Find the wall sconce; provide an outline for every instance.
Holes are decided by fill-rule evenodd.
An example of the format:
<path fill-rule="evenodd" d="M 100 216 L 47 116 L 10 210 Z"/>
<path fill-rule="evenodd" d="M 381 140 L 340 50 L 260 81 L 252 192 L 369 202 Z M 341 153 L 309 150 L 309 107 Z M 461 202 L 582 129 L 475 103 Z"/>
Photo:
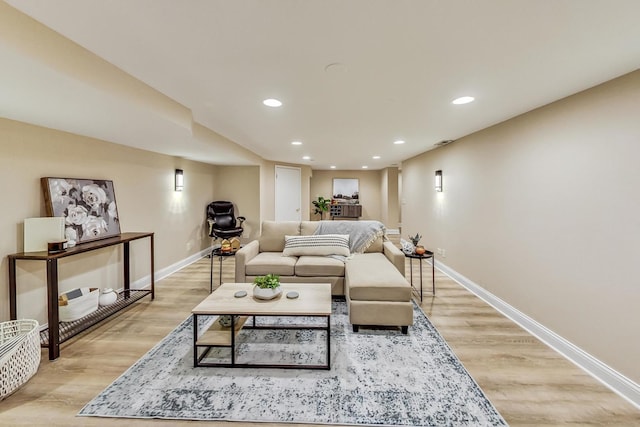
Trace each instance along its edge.
<path fill-rule="evenodd" d="M 442 174 L 442 170 L 439 170 L 435 171 L 435 190 L 438 192 L 442 192 L 443 190 Z"/>
<path fill-rule="evenodd" d="M 184 185 L 184 174 L 182 169 L 175 169 L 175 191 L 183 191 Z"/>

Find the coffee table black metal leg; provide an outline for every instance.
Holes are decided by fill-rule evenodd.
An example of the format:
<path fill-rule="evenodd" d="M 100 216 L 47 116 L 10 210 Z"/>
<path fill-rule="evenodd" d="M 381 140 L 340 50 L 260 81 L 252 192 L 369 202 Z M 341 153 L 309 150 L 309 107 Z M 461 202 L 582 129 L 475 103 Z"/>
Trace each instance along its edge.
<path fill-rule="evenodd" d="M 210 256 L 210 293 L 212 293 L 213 289 L 213 284 L 212 280 L 213 276 L 213 260 L 214 256 L 213 251 L 212 249 Z"/>
<path fill-rule="evenodd" d="M 330 324 L 331 326 L 330 316 L 327 316 L 327 328 L 326 332 L 327 336 L 327 365 L 326 369 L 329 370 L 331 365 L 330 362 L 330 356 L 331 352 L 330 341 Z"/>
<path fill-rule="evenodd" d="M 193 314 L 192 316 L 193 326 L 193 361 L 194 367 L 198 367 L 198 349 L 196 345 L 198 336 L 198 327 L 197 314 Z"/>
<path fill-rule="evenodd" d="M 230 316 L 231 320 L 230 330 L 231 336 L 231 365 L 234 366 L 235 364 L 235 332 L 235 317 L 236 316 L 232 315 Z"/>

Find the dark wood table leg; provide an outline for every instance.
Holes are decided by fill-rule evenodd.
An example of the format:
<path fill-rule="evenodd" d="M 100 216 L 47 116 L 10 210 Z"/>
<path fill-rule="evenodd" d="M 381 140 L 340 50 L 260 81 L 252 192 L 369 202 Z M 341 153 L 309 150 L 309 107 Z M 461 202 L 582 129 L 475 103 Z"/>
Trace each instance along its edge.
<path fill-rule="evenodd" d="M 130 296 L 130 257 L 129 259 L 130 253 L 130 246 L 129 242 L 124 242 L 123 245 L 124 252 L 123 255 L 123 263 L 124 285 L 124 296 L 127 300 Z"/>
<path fill-rule="evenodd" d="M 155 235 L 151 234 L 150 239 L 150 265 L 151 295 L 152 301 L 155 297 L 155 268 L 154 263 L 155 265 L 154 254 L 154 236 Z"/>
<path fill-rule="evenodd" d="M 48 326 L 49 342 L 48 344 L 49 360 L 54 360 L 58 358 L 60 354 L 59 331 L 59 318 L 58 295 L 58 270 L 57 259 L 47 259 L 47 289 L 48 311 Z"/>
<path fill-rule="evenodd" d="M 16 270 L 16 259 L 12 257 L 9 257 L 9 288 L 10 310 L 10 320 L 17 320 L 17 305 Z"/>

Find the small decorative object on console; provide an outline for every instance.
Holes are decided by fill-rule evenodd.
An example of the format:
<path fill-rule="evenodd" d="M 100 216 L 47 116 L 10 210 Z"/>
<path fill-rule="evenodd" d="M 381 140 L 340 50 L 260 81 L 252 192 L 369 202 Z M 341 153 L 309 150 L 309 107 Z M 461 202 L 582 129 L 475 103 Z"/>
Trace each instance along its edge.
<path fill-rule="evenodd" d="M 106 306 L 114 304 L 117 300 L 118 296 L 117 292 L 115 291 L 111 288 L 103 288 L 99 297 L 99 306 Z"/>
<path fill-rule="evenodd" d="M 253 294 L 255 298 L 259 299 L 268 300 L 276 298 L 282 294 L 278 275 L 268 274 L 265 276 L 259 276 L 254 279 L 254 283 Z"/>
<path fill-rule="evenodd" d="M 59 253 L 65 251 L 67 248 L 67 240 L 60 240 L 58 241 L 49 241 L 47 244 L 49 254 L 50 253 Z"/>
<path fill-rule="evenodd" d="M 77 320 L 90 314 L 98 309 L 99 303 L 99 289 L 85 287 L 83 288 L 77 288 L 59 295 L 58 301 L 59 307 L 59 320 L 62 322 L 69 322 Z"/>

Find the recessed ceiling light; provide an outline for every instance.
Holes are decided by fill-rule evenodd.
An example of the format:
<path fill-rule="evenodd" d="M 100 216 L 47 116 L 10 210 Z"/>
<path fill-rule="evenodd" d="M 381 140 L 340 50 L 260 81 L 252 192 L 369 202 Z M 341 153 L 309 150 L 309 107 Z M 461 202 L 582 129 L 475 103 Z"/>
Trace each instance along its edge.
<path fill-rule="evenodd" d="M 336 166 L 335 165 L 331 165 L 330 168 L 331 169 L 336 169 Z"/>
<path fill-rule="evenodd" d="M 302 145 L 302 142 L 298 141 L 295 141 L 291 142 L 291 145 Z"/>
<path fill-rule="evenodd" d="M 263 102 L 264 105 L 271 107 L 278 107 L 282 106 L 282 102 L 276 99 L 275 99 L 269 98 L 271 99 L 265 99 Z"/>
<path fill-rule="evenodd" d="M 377 155 L 376 155 L 371 158 L 376 160 L 381 158 L 381 156 Z"/>
<path fill-rule="evenodd" d="M 475 99 L 474 97 L 468 96 L 462 96 L 464 97 L 460 97 L 452 101 L 453 104 L 460 105 L 469 103 L 474 101 Z"/>
<path fill-rule="evenodd" d="M 303 156 L 302 159 L 305 160 L 309 160 L 312 158 L 309 156 Z"/>
<path fill-rule="evenodd" d="M 363 165 L 362 168 L 362 169 L 366 169 L 369 167 L 367 165 Z"/>
<path fill-rule="evenodd" d="M 394 144 L 398 145 L 403 144 L 406 142 L 403 140 L 397 140 L 393 142 L 395 143 Z"/>

